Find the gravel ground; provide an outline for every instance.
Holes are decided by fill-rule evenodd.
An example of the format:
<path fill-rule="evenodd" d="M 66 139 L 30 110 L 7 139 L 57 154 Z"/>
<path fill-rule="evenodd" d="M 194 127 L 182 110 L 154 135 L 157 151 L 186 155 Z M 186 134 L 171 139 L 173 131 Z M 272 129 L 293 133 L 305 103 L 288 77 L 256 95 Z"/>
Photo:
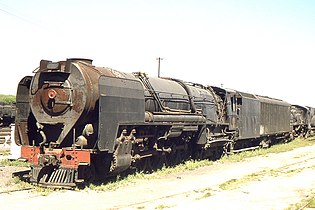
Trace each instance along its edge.
<path fill-rule="evenodd" d="M 47 210 L 52 209 L 132 209 L 288 209 L 296 209 L 298 204 L 311 196 L 315 196 L 315 146 L 309 146 L 278 154 L 271 154 L 260 157 L 249 158 L 241 162 L 235 163 L 216 163 L 210 166 L 197 169 L 193 171 L 187 171 L 166 176 L 162 178 L 151 180 L 140 180 L 129 184 L 114 191 L 100 192 L 91 190 L 71 191 L 57 191 L 45 196 L 28 191 L 20 191 L 0 194 L 1 209 L 43 209 Z M 10 173 L 20 168 L 12 167 L 1 167 L 0 174 L 2 178 L 0 184 L 2 192 L 11 189 L 12 185 L 5 183 L 10 183 Z"/>
<path fill-rule="evenodd" d="M 6 166 L 0 166 L 0 175 L 1 179 L 0 184 L 0 196 L 5 192 L 19 189 L 21 187 L 16 185 L 14 180 L 12 177 L 12 173 L 15 172 L 26 170 L 29 169 L 24 167 Z"/>

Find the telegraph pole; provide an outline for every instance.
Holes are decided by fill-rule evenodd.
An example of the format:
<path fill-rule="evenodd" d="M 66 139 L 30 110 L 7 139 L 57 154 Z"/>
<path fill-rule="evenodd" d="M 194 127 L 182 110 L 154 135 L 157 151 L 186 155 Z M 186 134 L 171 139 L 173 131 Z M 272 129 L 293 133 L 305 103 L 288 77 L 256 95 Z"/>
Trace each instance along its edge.
<path fill-rule="evenodd" d="M 159 57 L 155 59 L 158 60 L 158 76 L 160 79 L 160 63 L 162 59 L 163 61 L 163 58 Z"/>

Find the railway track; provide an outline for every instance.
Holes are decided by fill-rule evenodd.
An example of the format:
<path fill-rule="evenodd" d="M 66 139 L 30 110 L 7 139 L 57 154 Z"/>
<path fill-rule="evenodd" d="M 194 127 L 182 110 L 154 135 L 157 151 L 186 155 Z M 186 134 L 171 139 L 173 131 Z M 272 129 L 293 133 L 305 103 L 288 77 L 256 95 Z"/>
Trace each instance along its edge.
<path fill-rule="evenodd" d="M 303 210 L 307 208 L 307 209 L 315 209 L 313 208 L 308 208 L 307 207 L 312 201 L 315 197 L 312 197 L 310 201 L 301 206 L 298 210 Z"/>
<path fill-rule="evenodd" d="M 16 192 L 27 191 L 32 190 L 30 189 L 34 189 L 34 187 L 25 187 L 27 188 L 15 189 L 8 190 L 2 191 L 0 191 L 0 195 L 3 194 L 8 194 Z"/>

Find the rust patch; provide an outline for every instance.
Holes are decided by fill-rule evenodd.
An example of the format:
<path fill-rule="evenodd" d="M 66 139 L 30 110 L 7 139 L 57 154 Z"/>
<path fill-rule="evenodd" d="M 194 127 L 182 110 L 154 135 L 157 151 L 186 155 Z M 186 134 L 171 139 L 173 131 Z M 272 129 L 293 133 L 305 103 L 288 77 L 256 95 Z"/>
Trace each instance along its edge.
<path fill-rule="evenodd" d="M 70 106 L 70 100 L 71 94 L 69 89 L 64 89 L 60 87 L 51 87 L 43 90 L 41 94 L 41 102 L 43 107 L 46 111 L 47 113 L 52 115 L 55 114 L 59 114 L 65 112 Z"/>

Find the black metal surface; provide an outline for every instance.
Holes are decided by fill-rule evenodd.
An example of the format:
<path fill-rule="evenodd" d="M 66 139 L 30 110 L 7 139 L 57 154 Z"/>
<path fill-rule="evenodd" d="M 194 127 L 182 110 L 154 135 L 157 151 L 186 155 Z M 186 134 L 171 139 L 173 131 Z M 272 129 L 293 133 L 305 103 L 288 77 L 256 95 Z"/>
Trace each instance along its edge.
<path fill-rule="evenodd" d="M 88 97 L 91 97 L 87 92 L 89 84 L 89 78 L 85 77 L 85 73 L 78 66 L 71 62 L 67 62 L 71 70 L 71 74 L 60 70 L 52 70 L 47 72 L 46 69 L 41 69 L 35 74 L 30 87 L 30 104 L 32 112 L 36 119 L 36 121 L 42 125 L 47 138 L 47 142 L 55 142 L 59 144 L 64 143 L 68 140 L 70 142 L 66 137 L 71 131 L 73 127 L 83 113 L 87 105 Z M 64 69 L 65 62 L 60 62 L 60 68 Z M 58 133 L 57 139 L 55 139 L 55 133 Z M 51 130 L 55 130 L 52 133 Z"/>
<path fill-rule="evenodd" d="M 190 102 L 189 97 L 186 91 L 178 82 L 170 80 L 158 78 L 149 78 L 145 75 L 139 75 L 138 79 L 139 78 L 142 82 L 145 88 L 144 92 L 145 96 L 145 107 L 146 111 L 155 112 L 159 112 L 169 110 L 174 111 L 191 112 L 191 106 Z"/>
<path fill-rule="evenodd" d="M 260 133 L 260 129 L 259 131 L 260 125 L 260 102 L 258 101 L 254 95 L 242 93 L 240 91 L 237 101 L 237 109 L 239 133 L 239 138 L 242 139 L 251 138 L 255 138 L 259 137 Z"/>
<path fill-rule="evenodd" d="M 230 91 L 227 91 L 225 96 L 226 98 L 226 109 L 227 121 L 229 124 L 229 129 L 232 130 L 239 130 L 239 124 L 238 109 L 237 96 L 238 96 L 237 92 L 233 90 L 228 90 Z"/>
<path fill-rule="evenodd" d="M 14 104 L 2 105 L 0 103 L 0 127 L 7 127 L 12 123 L 14 123 L 15 119 L 16 112 L 16 108 Z"/>
<path fill-rule="evenodd" d="M 260 102 L 261 106 L 260 108 L 261 112 L 260 117 L 261 121 L 260 130 L 260 135 L 267 135 L 285 132 L 289 133 L 291 131 L 290 122 L 290 106 L 291 105 L 286 102 L 276 99 L 269 98 L 267 97 L 257 96 L 257 97 Z"/>
<path fill-rule="evenodd" d="M 28 145 L 30 144 L 28 134 L 27 132 L 29 128 L 28 127 L 29 122 L 32 118 L 30 113 L 31 111 L 30 107 L 29 94 L 29 90 L 32 78 L 32 76 L 26 76 L 19 82 L 17 90 L 16 101 L 16 109 L 15 130 L 15 141 L 17 145 Z"/>
<path fill-rule="evenodd" d="M 191 83 L 187 83 L 180 80 L 167 78 L 165 79 L 159 78 L 155 78 L 147 77 L 147 75 L 139 73 L 140 74 L 135 74 L 143 84 L 145 88 L 145 111 L 153 113 L 169 113 L 181 115 L 184 115 L 188 113 L 199 115 L 198 114 L 204 115 L 209 122 L 214 123 L 218 123 L 218 102 L 214 98 L 214 93 L 210 87 L 210 89 L 198 84 Z M 178 120 L 179 116 L 175 119 Z M 166 120 L 171 118 L 165 118 Z"/>
<path fill-rule="evenodd" d="M 308 113 L 309 111 L 307 107 L 305 107 L 297 105 L 291 105 L 291 124 L 294 126 L 307 124 L 308 122 Z"/>
<path fill-rule="evenodd" d="M 173 123 L 177 122 L 188 123 L 197 123 L 199 124 L 207 122 L 205 117 L 201 115 L 183 114 L 173 114 L 157 113 L 153 114 L 149 112 L 146 112 L 145 115 L 145 121 L 148 122 L 164 122 Z"/>
<path fill-rule="evenodd" d="M 77 179 L 77 171 L 74 169 L 70 168 L 66 168 L 46 167 L 42 167 L 32 166 L 31 168 L 30 177 L 30 181 L 44 186 L 55 187 L 53 186 L 73 187 L 77 185 L 75 183 Z"/>
<path fill-rule="evenodd" d="M 192 85 L 187 85 L 191 93 L 192 98 L 194 103 L 197 110 L 201 111 L 208 121 L 212 123 L 218 123 L 219 119 L 218 114 L 218 102 L 214 99 L 213 94 L 214 93 L 211 93 L 212 90 L 202 86 L 199 86 L 191 84 Z"/>
<path fill-rule="evenodd" d="M 307 107 L 309 108 L 309 123 L 311 127 L 315 127 L 315 108 L 311 107 Z"/>
<path fill-rule="evenodd" d="M 124 79 L 119 78 L 102 76 L 99 81 L 100 98 L 99 119 L 99 136 L 98 147 L 100 151 L 107 151 L 112 152 L 114 151 L 115 141 L 117 137 L 118 133 L 118 128 L 119 124 L 124 124 L 128 123 L 132 124 L 141 122 L 144 123 L 144 92 L 142 84 L 138 80 Z"/>
<path fill-rule="evenodd" d="M 292 134 L 294 137 L 301 136 L 306 136 L 309 134 L 309 130 L 311 130 L 310 119 L 310 110 L 308 107 L 304 107 L 299 105 L 291 105 L 290 109 L 291 113 L 290 123 L 292 128 Z"/>

